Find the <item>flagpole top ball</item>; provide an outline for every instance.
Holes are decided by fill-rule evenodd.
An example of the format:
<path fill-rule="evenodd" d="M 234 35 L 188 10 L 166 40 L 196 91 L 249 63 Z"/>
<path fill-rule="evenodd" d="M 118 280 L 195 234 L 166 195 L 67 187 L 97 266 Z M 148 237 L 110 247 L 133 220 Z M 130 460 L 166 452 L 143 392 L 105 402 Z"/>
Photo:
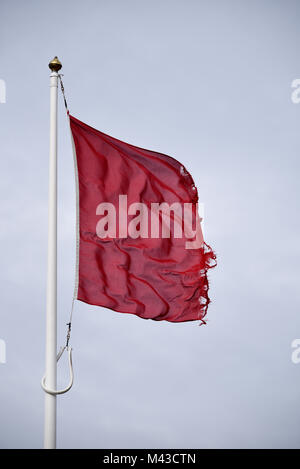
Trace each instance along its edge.
<path fill-rule="evenodd" d="M 58 72 L 62 67 L 62 65 L 57 56 L 55 56 L 53 60 L 50 61 L 49 65 L 48 65 L 52 72 Z"/>

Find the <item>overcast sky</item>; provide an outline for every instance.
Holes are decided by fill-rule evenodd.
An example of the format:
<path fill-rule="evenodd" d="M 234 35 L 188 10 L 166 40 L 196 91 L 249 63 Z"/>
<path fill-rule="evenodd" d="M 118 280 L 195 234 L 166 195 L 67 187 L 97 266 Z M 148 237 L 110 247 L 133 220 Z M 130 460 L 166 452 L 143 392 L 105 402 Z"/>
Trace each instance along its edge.
<path fill-rule="evenodd" d="M 75 382 L 72 391 L 58 399 L 58 448 L 259 448 L 300 447 L 300 364 L 291 363 L 291 341 L 300 337 L 299 246 L 300 228 L 298 202 L 299 196 L 300 106 L 291 101 L 291 82 L 300 76 L 299 52 L 299 1 L 149 0 L 22 1 L 4 0 L 0 1 L 0 78 L 6 82 L 6 103 L 0 103 L 1 209 L 1 280 L 0 339 L 6 340 L 6 364 L 0 364 L 0 448 L 38 448 L 43 446 L 44 395 L 39 384 L 44 371 L 49 127 L 49 61 L 57 54 L 63 64 L 64 82 L 71 114 L 106 133 L 136 145 L 169 154 L 182 162 L 194 177 L 205 212 L 205 238 L 218 255 L 218 267 L 209 273 L 211 301 L 206 326 L 198 327 L 197 322 L 178 324 L 150 321 L 77 302 L 75 306 L 72 339 L 74 354 Z M 58 344 L 64 343 L 74 284 L 75 232 L 75 196 L 72 148 L 62 99 L 59 95 L 59 223 Z M 67 362 L 59 365 L 59 385 L 67 382 Z"/>

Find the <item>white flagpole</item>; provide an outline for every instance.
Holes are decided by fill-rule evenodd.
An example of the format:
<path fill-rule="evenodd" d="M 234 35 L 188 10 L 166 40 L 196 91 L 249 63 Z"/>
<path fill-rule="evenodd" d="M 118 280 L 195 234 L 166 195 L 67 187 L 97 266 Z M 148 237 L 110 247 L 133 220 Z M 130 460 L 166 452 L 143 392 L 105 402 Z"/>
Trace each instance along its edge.
<path fill-rule="evenodd" d="M 46 386 L 52 389 L 56 389 L 56 374 L 57 364 L 56 360 L 57 348 L 57 110 L 58 72 L 62 66 L 56 56 L 48 65 L 51 71 L 50 80 L 50 140 L 49 163 L 49 194 L 48 217 L 48 259 L 47 282 L 47 299 L 46 322 Z M 56 396 L 46 393 L 45 398 L 44 446 L 45 449 L 56 449 Z"/>

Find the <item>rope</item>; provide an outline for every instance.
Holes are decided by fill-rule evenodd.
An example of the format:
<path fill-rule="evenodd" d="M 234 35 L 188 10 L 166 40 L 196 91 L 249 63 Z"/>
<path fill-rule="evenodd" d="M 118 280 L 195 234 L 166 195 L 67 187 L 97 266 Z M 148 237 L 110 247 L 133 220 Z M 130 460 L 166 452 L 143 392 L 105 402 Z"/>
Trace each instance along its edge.
<path fill-rule="evenodd" d="M 71 334 L 72 319 L 73 315 L 74 305 L 75 298 L 73 297 L 71 309 L 69 321 L 66 325 L 68 326 L 67 334 L 66 339 L 66 346 L 64 347 L 68 348 Z"/>
<path fill-rule="evenodd" d="M 71 334 L 72 319 L 74 306 L 74 302 L 75 298 L 73 297 L 71 309 L 69 322 L 67 324 L 68 327 L 67 332 L 66 343 L 65 347 L 68 348 Z M 67 114 L 69 114 L 69 112 L 65 94 L 65 91 L 62 79 L 63 74 L 58 74 L 58 76 L 60 83 L 61 91 L 63 96 L 66 112 L 67 110 Z"/>
<path fill-rule="evenodd" d="M 60 81 L 61 89 L 64 101 L 65 107 L 68 115 L 69 112 L 66 99 L 65 94 L 64 86 L 63 83 L 62 78 L 63 74 L 58 74 L 58 77 Z"/>

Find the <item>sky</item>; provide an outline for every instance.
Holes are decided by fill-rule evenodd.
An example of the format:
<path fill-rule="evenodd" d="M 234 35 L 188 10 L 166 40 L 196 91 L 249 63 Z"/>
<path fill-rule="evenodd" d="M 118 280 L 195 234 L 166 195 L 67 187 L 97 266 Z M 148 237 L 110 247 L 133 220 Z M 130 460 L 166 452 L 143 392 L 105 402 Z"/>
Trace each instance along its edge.
<path fill-rule="evenodd" d="M 1 165 L 0 204 L 0 250 L 1 262 L 0 339 L 6 343 L 6 363 L 0 363 L 0 448 L 42 448 L 43 442 L 44 394 L 40 385 L 45 363 L 45 331 L 49 133 L 49 62 L 56 54 L 63 64 L 62 73 L 70 112 L 85 123 L 126 142 L 173 156 L 191 172 L 205 208 L 205 239 L 218 255 L 218 266 L 209 272 L 211 302 L 205 327 L 193 322 L 178 324 L 150 321 L 76 301 L 75 305 L 71 341 L 73 349 L 75 380 L 71 392 L 58 398 L 58 448 L 300 448 L 300 364 L 293 363 L 291 341 L 300 337 L 299 247 L 300 227 L 298 212 L 299 191 L 300 105 L 292 102 L 292 81 L 300 77 L 297 49 L 300 40 L 299 1 L 143 0 L 28 1 L 0 0 L 0 80 L 6 84 L 5 103 L 0 101 L 0 143 Z M 58 344 L 64 344 L 73 293 L 75 269 L 75 191 L 72 146 L 62 99 L 59 95 L 58 173 L 59 177 L 58 232 Z M 67 361 L 63 358 L 58 368 L 60 386 L 68 381 Z"/>

